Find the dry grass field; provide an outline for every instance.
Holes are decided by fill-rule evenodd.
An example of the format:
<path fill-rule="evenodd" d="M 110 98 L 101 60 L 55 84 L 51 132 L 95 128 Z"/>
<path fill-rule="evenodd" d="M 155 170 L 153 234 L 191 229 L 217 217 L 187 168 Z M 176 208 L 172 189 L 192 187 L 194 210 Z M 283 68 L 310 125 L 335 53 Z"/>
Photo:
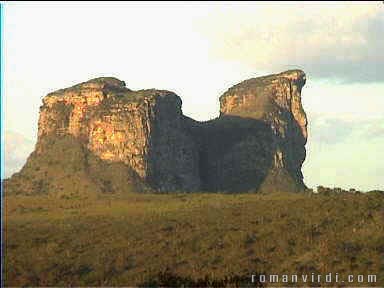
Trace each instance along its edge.
<path fill-rule="evenodd" d="M 267 195 L 253 194 L 150 194 L 67 196 L 10 196 L 5 198 L 5 286 L 227 286 L 252 286 L 251 274 L 314 274 L 338 273 L 342 276 L 350 274 L 377 274 L 377 283 L 354 283 L 350 286 L 384 286 L 384 195 L 380 193 L 328 195 L 276 193 Z M 344 283 L 334 284 L 319 283 L 314 285 L 349 286 Z M 272 286 L 303 285 L 292 283 L 277 283 Z"/>

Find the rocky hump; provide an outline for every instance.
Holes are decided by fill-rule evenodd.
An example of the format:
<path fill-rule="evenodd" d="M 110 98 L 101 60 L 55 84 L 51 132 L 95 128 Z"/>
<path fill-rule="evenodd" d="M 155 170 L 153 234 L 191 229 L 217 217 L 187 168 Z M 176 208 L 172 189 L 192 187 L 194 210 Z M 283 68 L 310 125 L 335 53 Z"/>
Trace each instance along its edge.
<path fill-rule="evenodd" d="M 48 94 L 44 99 L 40 110 L 37 147 L 21 171 L 5 182 L 9 190 L 19 194 L 52 193 L 67 189 L 66 182 L 72 190 L 80 191 L 84 190 L 105 192 L 148 191 L 170 192 L 175 191 L 221 191 L 236 192 L 284 190 L 289 191 L 299 191 L 305 189 L 301 168 L 305 155 L 305 145 L 307 137 L 307 119 L 301 103 L 301 90 L 305 83 L 305 73 L 299 70 L 291 70 L 279 74 L 250 79 L 232 87 L 220 97 L 220 117 L 206 122 L 197 122 L 182 114 L 180 97 L 169 91 L 155 89 L 134 91 L 125 87 L 125 83 L 115 78 L 98 78 Z"/>

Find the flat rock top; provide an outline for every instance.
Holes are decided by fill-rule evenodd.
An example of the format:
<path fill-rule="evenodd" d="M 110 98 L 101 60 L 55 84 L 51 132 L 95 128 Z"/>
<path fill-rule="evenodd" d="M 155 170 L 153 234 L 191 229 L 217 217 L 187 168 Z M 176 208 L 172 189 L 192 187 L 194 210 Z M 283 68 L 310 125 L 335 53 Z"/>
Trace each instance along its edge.
<path fill-rule="evenodd" d="M 55 98 L 79 96 L 85 96 L 85 97 L 94 91 L 102 91 L 108 98 L 116 100 L 120 102 L 141 102 L 144 98 L 151 101 L 160 98 L 164 98 L 171 99 L 181 104 L 181 99 L 174 93 L 167 90 L 149 89 L 133 91 L 126 87 L 126 83 L 114 77 L 98 77 L 75 85 L 67 88 L 62 89 L 49 93 L 45 98 Z M 265 87 L 281 81 L 282 80 L 289 81 L 298 85 L 299 86 L 304 86 L 306 78 L 305 73 L 301 70 L 289 70 L 284 72 L 250 79 L 244 81 L 230 88 L 219 98 L 221 102 L 226 96 L 239 95 Z"/>
<path fill-rule="evenodd" d="M 118 89 L 127 89 L 129 90 L 126 86 L 125 82 L 113 77 L 98 77 L 100 78 L 95 78 L 75 85 L 67 88 L 57 90 L 48 94 L 47 96 L 58 96 L 73 92 L 79 92 L 80 90 L 89 89 L 102 89 L 106 87 Z"/>
<path fill-rule="evenodd" d="M 169 96 L 178 97 L 175 93 L 166 90 L 150 89 L 146 89 L 134 91 L 127 88 L 125 82 L 113 77 L 98 77 L 75 85 L 67 88 L 57 90 L 48 94 L 46 97 L 61 97 L 82 94 L 80 95 L 86 96 L 87 92 L 94 91 L 103 91 L 104 93 L 112 98 L 118 99 L 123 101 L 134 102 L 145 98 L 149 99 L 153 99 L 159 97 L 164 97 Z"/>
<path fill-rule="evenodd" d="M 220 98 L 220 100 L 228 96 L 236 94 L 240 94 L 245 92 L 270 85 L 280 80 L 285 79 L 289 80 L 302 86 L 305 84 L 306 78 L 305 73 L 301 70 L 295 69 L 297 70 L 288 70 L 281 73 L 275 74 L 259 77 L 249 79 L 242 82 L 229 88 Z"/>

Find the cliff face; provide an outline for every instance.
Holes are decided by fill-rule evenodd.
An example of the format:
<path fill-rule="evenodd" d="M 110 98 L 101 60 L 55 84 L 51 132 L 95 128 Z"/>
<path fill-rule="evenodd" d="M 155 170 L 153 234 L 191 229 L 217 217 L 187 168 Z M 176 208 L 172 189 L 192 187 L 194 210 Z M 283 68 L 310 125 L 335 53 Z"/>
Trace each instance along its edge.
<path fill-rule="evenodd" d="M 255 129 L 255 133 L 249 133 L 247 138 L 236 143 L 237 148 L 232 149 L 229 155 L 223 156 L 232 159 L 244 159 L 245 166 L 240 166 L 239 161 L 235 160 L 233 164 L 237 166 L 235 170 L 250 173 L 249 179 L 255 174 L 260 175 L 257 167 L 262 167 L 266 177 L 261 181 L 260 186 L 263 190 L 279 189 L 284 190 L 300 190 L 305 188 L 301 167 L 306 155 L 305 146 L 307 138 L 307 119 L 301 103 L 301 92 L 306 80 L 304 72 L 297 70 L 291 70 L 279 74 L 247 80 L 231 88 L 220 97 L 220 119 L 230 116 L 239 119 L 247 119 Z M 256 154 L 252 167 L 246 167 L 250 163 L 245 159 L 254 153 Z M 265 155 L 264 159 L 258 155 Z M 246 154 L 240 157 L 239 153 Z"/>
<path fill-rule="evenodd" d="M 125 83 L 113 78 L 99 78 L 75 86 L 70 88 L 51 93 L 45 97 L 40 111 L 38 142 L 48 135 L 70 135 L 78 139 L 93 154 L 102 160 L 110 162 L 121 162 L 127 165 L 146 183 L 160 191 L 186 190 L 187 191 L 196 190 L 200 188 L 198 173 L 197 151 L 190 136 L 185 133 L 181 108 L 181 99 L 175 94 L 169 91 L 151 90 L 132 91 L 125 87 Z"/>
<path fill-rule="evenodd" d="M 47 177 L 53 164 L 45 163 L 46 156 L 52 154 L 56 163 L 62 161 L 68 168 L 75 162 L 78 168 L 66 172 L 72 176 L 80 171 L 91 189 L 106 191 L 125 191 L 127 186 L 133 184 L 133 190 L 178 191 L 250 191 L 279 189 L 296 191 L 305 188 L 300 169 L 305 157 L 306 127 L 306 117 L 301 105 L 300 93 L 305 81 L 305 74 L 297 69 L 279 74 L 247 80 L 231 88 L 220 97 L 220 118 L 206 122 L 198 122 L 182 115 L 180 98 L 172 92 L 160 90 L 147 90 L 133 91 L 125 87 L 125 83 L 115 78 L 99 78 L 48 94 L 44 99 L 40 111 L 38 137 L 35 152 L 31 154 L 24 168 L 7 182 L 15 190 L 25 189 L 34 194 L 41 187 L 50 192 L 58 189 L 56 185 L 51 185 L 52 180 L 60 182 L 56 176 Z M 79 152 L 76 157 L 69 153 L 65 145 L 76 146 Z M 37 181 L 39 185 L 19 185 L 29 181 Z M 46 172 L 36 174 L 35 167 Z M 28 180 L 33 173 L 34 180 Z"/>

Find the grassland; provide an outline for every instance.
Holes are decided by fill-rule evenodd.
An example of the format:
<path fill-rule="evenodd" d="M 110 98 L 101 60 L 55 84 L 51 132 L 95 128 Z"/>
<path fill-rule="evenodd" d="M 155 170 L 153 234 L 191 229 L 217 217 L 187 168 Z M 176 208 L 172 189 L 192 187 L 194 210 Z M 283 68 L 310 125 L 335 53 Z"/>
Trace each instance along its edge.
<path fill-rule="evenodd" d="M 310 273 L 325 274 L 329 272 L 343 274 L 377 274 L 377 282 L 374 286 L 384 286 L 384 196 L 380 193 L 328 195 L 275 193 L 270 195 L 250 194 L 176 194 L 156 195 L 144 194 L 61 197 L 47 196 L 10 196 L 5 199 L 5 286 L 125 286 L 252 286 L 250 274 L 297 274 Z M 370 286 L 366 283 L 354 283 L 350 286 Z M 344 286 L 333 283 L 328 285 Z"/>

